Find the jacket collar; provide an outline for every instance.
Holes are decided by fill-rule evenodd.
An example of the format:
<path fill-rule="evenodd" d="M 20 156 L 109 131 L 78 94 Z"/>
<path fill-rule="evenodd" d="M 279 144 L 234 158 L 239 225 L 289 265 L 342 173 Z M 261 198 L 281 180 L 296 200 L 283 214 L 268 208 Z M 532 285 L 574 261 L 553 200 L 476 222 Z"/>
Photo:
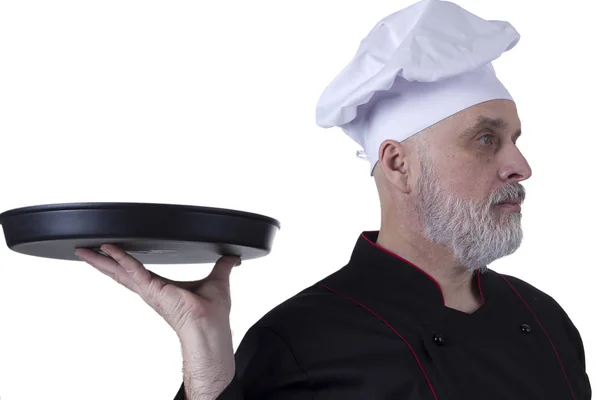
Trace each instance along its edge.
<path fill-rule="evenodd" d="M 382 247 L 376 243 L 380 231 L 365 231 L 359 236 L 348 264 L 344 269 L 351 280 L 356 282 L 361 286 L 361 290 L 365 290 L 392 302 L 408 302 L 429 308 L 438 308 L 445 305 L 444 298 L 440 285 L 433 277 L 414 264 L 398 255 Z M 475 278 L 475 282 L 484 301 L 486 296 L 486 286 L 487 274 L 478 272 Z"/>

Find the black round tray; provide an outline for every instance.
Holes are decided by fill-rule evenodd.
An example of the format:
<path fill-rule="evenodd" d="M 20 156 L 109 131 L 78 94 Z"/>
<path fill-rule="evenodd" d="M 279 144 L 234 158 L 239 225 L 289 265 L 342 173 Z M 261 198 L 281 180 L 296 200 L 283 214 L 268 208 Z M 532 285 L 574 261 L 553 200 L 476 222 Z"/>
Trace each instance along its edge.
<path fill-rule="evenodd" d="M 33 206 L 14 209 L 0 214 L 0 220 L 8 248 L 26 255 L 65 260 L 80 260 L 73 254 L 77 247 L 90 248 L 100 252 L 99 247 L 105 243 L 115 244 L 145 264 L 215 263 L 221 256 L 229 255 L 239 256 L 244 260 L 262 257 L 270 253 L 275 235 L 281 224 L 275 219 L 257 214 L 233 210 L 195 206 L 143 203 L 70 203 Z"/>

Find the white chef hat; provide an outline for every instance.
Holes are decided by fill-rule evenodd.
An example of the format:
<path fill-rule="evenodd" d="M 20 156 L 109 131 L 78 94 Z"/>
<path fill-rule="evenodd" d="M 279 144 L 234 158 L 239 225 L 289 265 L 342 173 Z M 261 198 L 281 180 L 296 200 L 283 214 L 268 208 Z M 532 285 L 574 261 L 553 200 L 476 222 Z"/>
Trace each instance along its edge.
<path fill-rule="evenodd" d="M 358 154 L 370 162 L 371 176 L 378 159 L 379 147 L 384 140 L 391 139 L 401 142 L 428 127 L 464 109 L 489 100 L 500 99 L 513 99 L 497 77 L 491 62 L 516 45 L 521 36 L 511 24 L 505 21 L 485 20 L 448 1 L 434 0 L 422 0 L 379 21 L 362 41 L 353 59 L 327 87 L 319 99 L 316 110 L 316 123 L 323 128 L 338 126 L 364 149 Z"/>

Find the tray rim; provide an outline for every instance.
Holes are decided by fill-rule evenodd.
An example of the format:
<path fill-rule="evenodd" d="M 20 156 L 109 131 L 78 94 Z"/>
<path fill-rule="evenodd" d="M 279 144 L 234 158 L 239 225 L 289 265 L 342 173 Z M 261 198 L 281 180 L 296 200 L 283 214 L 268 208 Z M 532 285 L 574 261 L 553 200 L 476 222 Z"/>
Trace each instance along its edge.
<path fill-rule="evenodd" d="M 205 213 L 254 219 L 274 225 L 277 229 L 281 229 L 281 223 L 277 219 L 256 213 L 238 210 L 204 206 L 198 206 L 178 204 L 158 203 L 124 202 L 74 202 L 70 203 L 53 203 L 21 207 L 8 210 L 0 214 L 0 226 L 5 218 L 41 212 L 62 211 L 104 210 L 119 209 L 123 210 L 145 208 L 167 208 L 187 212 Z"/>

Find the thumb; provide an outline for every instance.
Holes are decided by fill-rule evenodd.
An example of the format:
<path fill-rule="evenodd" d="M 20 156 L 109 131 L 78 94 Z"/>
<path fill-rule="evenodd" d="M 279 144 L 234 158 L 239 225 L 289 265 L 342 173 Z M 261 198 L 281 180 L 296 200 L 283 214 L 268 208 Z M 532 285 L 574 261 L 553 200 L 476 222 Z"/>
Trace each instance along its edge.
<path fill-rule="evenodd" d="M 237 266 L 241 264 L 241 258 L 236 256 L 222 256 L 216 263 L 213 269 L 209 275 L 204 279 L 209 280 L 214 280 L 226 282 L 229 282 L 229 278 L 233 267 Z"/>

